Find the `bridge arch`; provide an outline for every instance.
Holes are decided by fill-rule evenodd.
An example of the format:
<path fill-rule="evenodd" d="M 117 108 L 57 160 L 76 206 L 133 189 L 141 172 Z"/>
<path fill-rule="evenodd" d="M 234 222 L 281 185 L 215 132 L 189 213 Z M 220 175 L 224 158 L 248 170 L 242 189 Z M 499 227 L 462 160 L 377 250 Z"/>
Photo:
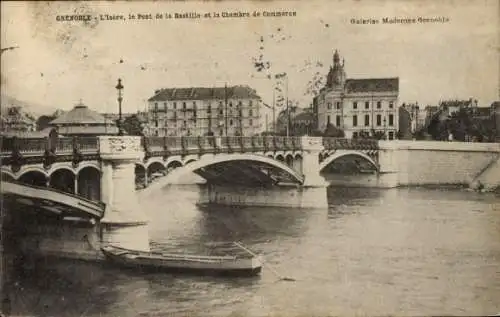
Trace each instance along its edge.
<path fill-rule="evenodd" d="M 75 171 L 75 173 L 77 176 L 79 172 L 83 169 L 88 167 L 92 167 L 100 171 L 101 171 L 101 167 L 99 163 L 97 162 L 93 162 L 85 161 L 79 163 L 78 166 Z"/>
<path fill-rule="evenodd" d="M 9 171 L 5 170 L 1 170 L 1 180 L 4 181 L 12 181 L 16 179 L 15 175 Z"/>
<path fill-rule="evenodd" d="M 172 170 L 176 169 L 183 166 L 182 162 L 178 160 L 173 159 L 169 161 L 167 161 L 166 166 L 167 173 L 168 172 Z"/>
<path fill-rule="evenodd" d="M 278 154 L 275 156 L 275 160 L 279 161 L 280 162 L 285 163 L 285 158 L 282 154 Z"/>
<path fill-rule="evenodd" d="M 287 166 L 291 167 L 293 166 L 294 158 L 293 154 L 291 153 L 287 153 L 285 157 L 285 161 Z"/>
<path fill-rule="evenodd" d="M 86 166 L 79 171 L 77 175 L 77 187 L 76 191 L 78 195 L 82 196 L 90 200 L 97 201 L 101 201 L 101 170 L 93 166 Z"/>
<path fill-rule="evenodd" d="M 154 161 L 147 165 L 147 169 L 148 173 L 152 173 L 156 172 L 160 170 L 165 170 L 165 164 L 162 162 L 164 161 Z"/>
<path fill-rule="evenodd" d="M 75 194 L 75 181 L 76 177 L 75 172 L 73 169 L 66 167 L 61 167 L 54 170 L 50 173 L 49 180 L 49 187 L 60 190 L 68 193 Z"/>
<path fill-rule="evenodd" d="M 378 171 L 379 167 L 377 163 L 371 157 L 364 153 L 363 152 L 347 150 L 348 151 L 338 151 L 327 157 L 320 163 L 320 168 L 319 166 L 320 172 L 321 172 L 334 161 L 342 157 L 349 156 L 355 156 L 360 157 L 367 161 Z"/>
<path fill-rule="evenodd" d="M 288 166 L 271 158 L 262 155 L 250 154 L 242 154 L 236 153 L 234 154 L 227 154 L 203 157 L 200 159 L 173 171 L 163 178 L 160 179 L 155 183 L 144 190 L 148 192 L 151 192 L 157 189 L 160 189 L 168 185 L 173 184 L 183 176 L 189 173 L 198 173 L 201 177 L 208 178 L 201 172 L 207 168 L 217 166 L 222 166 L 226 163 L 243 163 L 248 164 L 249 168 L 253 169 L 257 174 L 258 166 L 265 166 L 274 169 L 287 176 L 287 181 L 303 184 L 303 176 Z M 242 170 L 242 175 L 245 174 Z M 224 166 L 220 169 L 223 170 Z"/>
<path fill-rule="evenodd" d="M 31 185 L 44 187 L 47 186 L 47 182 L 49 178 L 49 177 L 48 173 L 44 170 L 40 168 L 36 167 L 29 167 L 21 172 L 17 178 L 17 180 L 20 182 Z"/>
<path fill-rule="evenodd" d="M 154 164 L 160 164 L 165 167 L 165 164 L 162 158 L 160 157 L 152 157 L 154 158 L 150 158 L 146 163 L 147 164 L 139 164 L 142 165 L 147 169 L 149 169 L 150 166 Z"/>

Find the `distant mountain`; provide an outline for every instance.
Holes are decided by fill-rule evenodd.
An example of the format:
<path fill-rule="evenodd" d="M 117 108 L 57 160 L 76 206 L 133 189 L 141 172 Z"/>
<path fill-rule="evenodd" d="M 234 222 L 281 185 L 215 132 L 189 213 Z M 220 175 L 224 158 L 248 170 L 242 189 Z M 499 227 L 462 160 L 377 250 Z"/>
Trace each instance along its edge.
<path fill-rule="evenodd" d="M 52 115 L 55 111 L 61 111 L 56 108 L 19 100 L 10 96 L 1 93 L 1 107 L 2 113 L 6 108 L 13 107 L 20 107 L 24 112 L 29 113 L 36 117 L 43 115 Z"/>

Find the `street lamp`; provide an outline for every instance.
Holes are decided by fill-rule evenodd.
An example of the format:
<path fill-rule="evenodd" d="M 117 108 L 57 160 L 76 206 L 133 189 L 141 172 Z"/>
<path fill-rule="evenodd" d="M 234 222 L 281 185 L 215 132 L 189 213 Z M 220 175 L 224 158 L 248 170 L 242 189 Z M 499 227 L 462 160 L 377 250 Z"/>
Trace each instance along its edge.
<path fill-rule="evenodd" d="M 122 126 L 122 99 L 123 101 L 122 95 L 122 91 L 124 87 L 121 82 L 121 79 L 118 79 L 118 83 L 115 88 L 118 90 L 118 99 L 117 97 L 119 108 L 119 116 L 117 124 L 118 126 L 118 135 L 120 136 L 124 135 L 124 132 Z"/>

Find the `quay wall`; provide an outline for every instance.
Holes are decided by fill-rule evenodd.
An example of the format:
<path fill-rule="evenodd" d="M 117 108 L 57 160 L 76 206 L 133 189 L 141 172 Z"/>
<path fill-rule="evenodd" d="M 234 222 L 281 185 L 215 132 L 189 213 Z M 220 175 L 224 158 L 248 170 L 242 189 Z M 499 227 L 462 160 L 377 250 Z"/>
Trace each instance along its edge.
<path fill-rule="evenodd" d="M 397 186 L 445 185 L 471 185 L 480 175 L 487 186 L 500 186 L 500 171 L 498 165 L 500 150 L 500 143 L 473 143 L 451 142 L 413 141 L 381 141 L 379 157 L 381 172 L 392 173 L 397 173 Z"/>

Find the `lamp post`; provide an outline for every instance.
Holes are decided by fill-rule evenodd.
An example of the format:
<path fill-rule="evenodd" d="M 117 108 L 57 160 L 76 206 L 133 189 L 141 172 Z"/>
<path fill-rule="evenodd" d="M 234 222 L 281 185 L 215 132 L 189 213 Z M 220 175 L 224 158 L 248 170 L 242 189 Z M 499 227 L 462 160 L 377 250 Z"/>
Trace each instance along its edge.
<path fill-rule="evenodd" d="M 122 102 L 123 98 L 122 95 L 122 91 L 124 87 L 121 82 L 121 79 L 118 79 L 118 82 L 115 88 L 118 90 L 118 96 L 117 101 L 118 99 L 119 112 L 119 116 L 117 124 L 118 124 L 118 135 L 120 136 L 124 135 L 124 132 L 122 126 Z"/>

